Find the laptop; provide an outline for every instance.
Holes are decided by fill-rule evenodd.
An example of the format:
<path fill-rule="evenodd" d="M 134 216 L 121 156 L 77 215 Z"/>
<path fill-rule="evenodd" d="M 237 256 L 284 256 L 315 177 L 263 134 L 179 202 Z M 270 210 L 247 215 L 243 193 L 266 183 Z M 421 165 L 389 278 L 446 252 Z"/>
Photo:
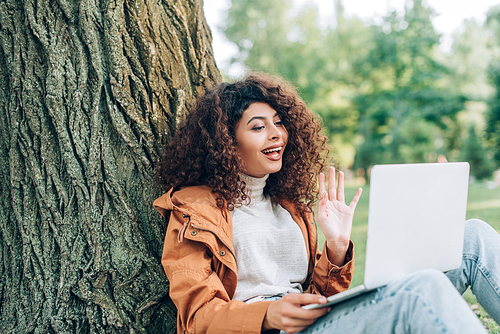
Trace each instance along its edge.
<path fill-rule="evenodd" d="M 432 163 L 410 164 L 375 165 L 371 172 L 365 265 L 364 284 L 329 297 L 326 305 L 310 304 L 302 307 L 310 309 L 329 306 L 368 292 L 422 269 L 437 269 L 444 272 L 461 266 L 469 177 L 469 165 L 466 161 L 455 163 Z"/>

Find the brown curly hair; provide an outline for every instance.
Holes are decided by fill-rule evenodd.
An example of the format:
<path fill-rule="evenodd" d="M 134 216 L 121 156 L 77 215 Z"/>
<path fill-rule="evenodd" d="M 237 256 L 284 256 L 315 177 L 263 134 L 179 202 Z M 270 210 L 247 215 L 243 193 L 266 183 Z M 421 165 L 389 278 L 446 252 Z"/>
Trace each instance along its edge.
<path fill-rule="evenodd" d="M 222 208 L 225 204 L 231 210 L 249 198 L 245 190 L 246 185 L 240 178 L 240 173 L 244 172 L 243 161 L 239 156 L 235 135 L 235 127 L 246 109 L 254 102 L 263 102 L 275 109 L 288 133 L 288 142 L 284 151 L 281 171 L 269 175 L 264 191 L 274 203 L 284 199 L 291 201 L 300 213 L 311 211 L 311 207 L 317 198 L 316 180 L 319 173 L 323 169 L 328 152 L 326 145 L 327 138 L 323 135 L 320 123 L 298 95 L 296 89 L 280 78 L 265 74 L 251 74 L 241 81 L 221 84 L 208 91 L 198 99 L 194 108 L 166 146 L 163 159 L 160 163 L 159 172 L 164 190 L 181 187 L 197 185 L 207 185 L 218 195 L 218 206 Z"/>

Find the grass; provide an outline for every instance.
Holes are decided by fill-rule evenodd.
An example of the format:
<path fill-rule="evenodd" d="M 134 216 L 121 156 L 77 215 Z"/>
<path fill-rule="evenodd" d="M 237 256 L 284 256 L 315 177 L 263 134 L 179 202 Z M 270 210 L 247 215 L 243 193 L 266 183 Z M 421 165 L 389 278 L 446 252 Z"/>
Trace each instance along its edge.
<path fill-rule="evenodd" d="M 482 306 L 481 307 L 472 293 L 469 288 L 464 294 L 464 298 L 469 304 L 474 312 L 488 331 L 488 333 L 495 334 L 500 334 L 500 326 L 493 320 L 489 317 L 488 313 L 484 310 Z"/>
<path fill-rule="evenodd" d="M 468 197 L 467 215 L 467 219 L 474 218 L 478 218 L 487 222 L 500 232 L 500 188 L 489 189 L 483 186 L 482 183 L 477 182 L 470 185 Z M 364 271 L 364 260 L 366 249 L 366 241 L 368 213 L 369 186 L 363 186 L 363 194 L 358 204 L 353 223 L 352 233 L 351 237 L 355 245 L 355 270 L 353 280 L 351 286 L 356 286 L 363 283 Z M 468 290 L 464 295 L 464 297 L 490 333 L 500 334 L 500 326 L 494 322 L 477 302 L 474 295 Z M 346 202 L 351 201 L 358 186 L 354 184 L 346 184 L 345 193 Z M 318 227 L 319 236 L 318 234 L 319 244 L 322 246 L 326 240 Z"/>

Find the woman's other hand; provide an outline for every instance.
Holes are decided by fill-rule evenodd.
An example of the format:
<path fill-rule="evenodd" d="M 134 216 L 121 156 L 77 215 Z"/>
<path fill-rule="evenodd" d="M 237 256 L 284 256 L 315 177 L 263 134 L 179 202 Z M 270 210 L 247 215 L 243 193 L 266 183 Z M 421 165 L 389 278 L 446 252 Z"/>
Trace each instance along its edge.
<path fill-rule="evenodd" d="M 296 333 L 306 328 L 315 322 L 320 317 L 327 313 L 330 309 L 327 307 L 308 310 L 301 307 L 305 305 L 313 303 L 321 304 L 325 304 L 327 301 L 326 297 L 319 295 L 303 293 L 304 294 L 292 294 L 285 295 L 285 296 L 269 305 L 262 327 L 263 331 L 271 329 L 277 329 L 282 330 L 288 333 Z"/>
<path fill-rule="evenodd" d="M 326 189 L 325 175 L 320 172 L 319 179 L 319 190 L 320 198 L 318 205 L 317 220 L 326 239 L 328 252 L 328 258 L 334 265 L 343 266 L 345 259 L 345 255 L 349 246 L 354 212 L 362 192 L 361 188 L 358 189 L 349 205 L 345 205 L 344 190 L 344 173 L 339 170 L 338 179 L 338 188 L 335 187 L 335 168 L 330 166 L 328 180 L 328 192 Z"/>

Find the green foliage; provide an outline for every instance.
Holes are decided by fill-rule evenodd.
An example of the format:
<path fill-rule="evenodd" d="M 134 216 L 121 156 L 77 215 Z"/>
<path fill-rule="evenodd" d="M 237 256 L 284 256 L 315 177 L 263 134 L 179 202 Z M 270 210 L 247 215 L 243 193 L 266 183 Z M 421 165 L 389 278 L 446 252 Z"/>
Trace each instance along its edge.
<path fill-rule="evenodd" d="M 429 8 L 424 7 L 420 1 L 413 1 L 413 7 L 407 9 L 403 17 L 394 12 L 387 17 L 381 27 L 373 27 L 373 37 L 374 45 L 362 66 L 356 66 L 363 71 L 361 75 L 372 89 L 368 93 L 356 95 L 355 104 L 360 113 L 360 133 L 363 142 L 358 148 L 354 168 L 365 168 L 377 163 L 426 162 L 435 160 L 437 156 L 436 151 L 441 148 L 436 142 L 445 142 L 447 123 L 455 123 L 455 114 L 463 109 L 464 97 L 443 87 L 442 82 L 450 72 L 446 66 L 437 60 L 439 37 L 435 32 L 429 18 L 432 12 Z M 454 147 L 442 147 L 443 154 Z"/>
<path fill-rule="evenodd" d="M 340 0 L 335 0 L 336 14 L 327 21 L 321 21 L 316 7 L 312 3 L 299 7 L 291 0 L 266 1 L 262 0 L 234 1 L 222 28 L 227 38 L 238 46 L 240 52 L 233 60 L 251 69 L 280 74 L 294 83 L 310 108 L 321 116 L 335 150 L 336 158 L 342 168 L 362 168 L 367 171 L 375 163 L 420 162 L 434 162 L 439 154 L 443 154 L 453 161 L 465 156 L 459 152 L 468 136 L 467 129 L 471 123 L 483 130 L 484 112 L 476 113 L 467 108 L 468 101 L 488 101 L 500 81 L 500 65 L 497 80 L 492 69 L 490 77 L 498 82 L 492 85 L 487 80 L 488 64 L 496 58 L 494 45 L 500 46 L 500 26 L 497 12 L 490 12 L 488 26 L 482 26 L 473 21 L 466 22 L 463 29 L 455 34 L 455 43 L 449 55 L 439 49 L 440 35 L 436 33 L 430 20 L 434 12 L 421 0 L 408 1 L 404 13 L 391 12 L 378 25 L 365 23 L 356 18 L 345 18 Z M 500 164 L 500 92 L 491 102 L 491 112 L 487 113 L 488 121 L 488 145 L 495 146 L 496 162 Z M 479 118 L 460 121 L 462 114 Z"/>
<path fill-rule="evenodd" d="M 454 42 L 451 51 L 453 52 L 445 59 L 452 70 L 450 80 L 447 85 L 467 96 L 469 100 L 483 101 L 487 100 L 493 92 L 493 89 L 489 83 L 488 78 L 488 66 L 494 58 L 494 53 L 491 48 L 492 43 L 491 32 L 474 20 L 466 20 L 463 25 L 461 31 L 454 34 Z"/>
<path fill-rule="evenodd" d="M 495 167 L 492 161 L 488 155 L 488 151 L 484 144 L 484 142 L 481 137 L 476 134 L 475 126 L 470 126 L 468 133 L 468 138 L 463 142 L 463 146 L 461 151 L 462 155 L 461 160 L 470 162 L 471 174 L 478 179 L 486 179 L 491 177 L 495 169 L 493 168 Z"/>
<path fill-rule="evenodd" d="M 494 97 L 489 101 L 490 109 L 486 117 L 487 119 L 487 125 L 486 132 L 490 141 L 491 145 L 494 150 L 494 158 L 496 162 L 500 164 L 500 62 L 496 62 L 490 66 L 490 77 L 492 81 L 495 88 L 495 92 Z"/>

